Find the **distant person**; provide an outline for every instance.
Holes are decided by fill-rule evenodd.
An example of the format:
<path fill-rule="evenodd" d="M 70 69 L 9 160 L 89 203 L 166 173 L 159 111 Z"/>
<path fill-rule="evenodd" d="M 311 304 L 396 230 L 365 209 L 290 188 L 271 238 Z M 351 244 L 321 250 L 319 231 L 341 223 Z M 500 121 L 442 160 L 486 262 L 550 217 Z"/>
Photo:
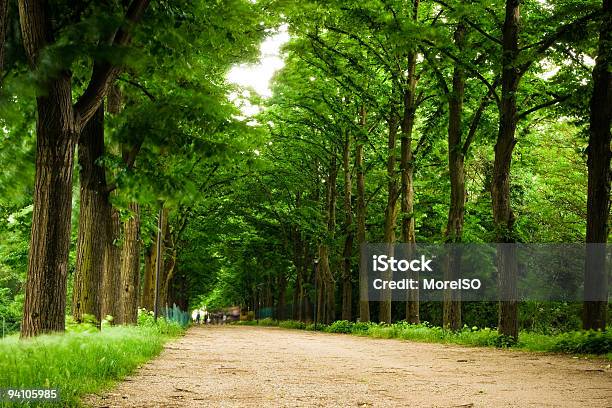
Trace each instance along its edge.
<path fill-rule="evenodd" d="M 224 314 L 223 313 L 222 320 L 222 324 L 225 324 L 227 319 L 227 316 Z"/>
<path fill-rule="evenodd" d="M 209 314 L 206 321 L 207 326 L 208 325 L 212 324 L 211 323 L 211 319 Z"/>
<path fill-rule="evenodd" d="M 196 320 L 195 318 L 196 324 L 198 324 L 199 326 L 201 317 L 199 312 L 199 310 L 196 315 Z"/>

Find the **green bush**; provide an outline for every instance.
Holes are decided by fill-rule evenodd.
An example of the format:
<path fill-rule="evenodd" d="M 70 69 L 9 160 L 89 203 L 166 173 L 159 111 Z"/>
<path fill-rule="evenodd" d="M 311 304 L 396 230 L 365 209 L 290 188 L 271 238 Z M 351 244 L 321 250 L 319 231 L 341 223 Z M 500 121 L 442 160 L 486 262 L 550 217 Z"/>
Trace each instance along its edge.
<path fill-rule="evenodd" d="M 612 352 L 612 331 L 594 331 L 578 331 L 560 334 L 561 335 L 556 336 L 556 341 L 552 347 L 552 351 L 556 351 L 569 353 L 590 354 L 604 354 Z"/>
<path fill-rule="evenodd" d="M 352 333 L 352 331 L 354 323 L 346 320 L 340 320 L 334 322 L 330 325 L 326 327 L 325 331 L 331 333 Z"/>
<path fill-rule="evenodd" d="M 306 324 L 302 322 L 298 321 L 291 320 L 288 320 L 284 321 L 279 321 L 278 326 L 283 328 L 290 329 L 305 329 Z"/>

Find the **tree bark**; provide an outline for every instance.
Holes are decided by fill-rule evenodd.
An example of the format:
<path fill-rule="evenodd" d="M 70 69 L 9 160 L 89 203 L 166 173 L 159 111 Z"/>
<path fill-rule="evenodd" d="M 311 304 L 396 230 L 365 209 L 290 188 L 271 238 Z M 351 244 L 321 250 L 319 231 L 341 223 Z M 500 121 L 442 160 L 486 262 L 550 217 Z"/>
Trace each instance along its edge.
<path fill-rule="evenodd" d="M 37 142 L 35 188 L 33 199 L 33 214 L 21 336 L 28 337 L 51 331 L 63 331 L 65 326 L 66 284 L 71 226 L 72 185 L 74 150 L 79 132 L 96 112 L 118 70 L 113 64 L 93 64 L 101 69 L 94 69 L 91 80 L 84 94 L 73 107 L 72 100 L 71 73 L 67 71 L 61 72 L 43 86 L 44 90 L 37 98 Z M 31 70 L 37 70 L 40 51 L 54 42 L 52 22 L 54 16 L 49 16 L 46 2 L 38 0 L 18 0 L 23 45 Z M 150 0 L 136 0 L 130 4 L 126 17 L 128 23 L 139 22 Z M 131 23 L 117 31 L 114 44 L 125 45 L 130 41 Z"/>
<path fill-rule="evenodd" d="M 162 275 L 160 278 L 160 282 L 159 307 L 167 307 L 168 303 L 169 284 L 174 274 L 176 259 L 176 251 L 174 237 L 169 224 L 169 207 L 164 207 L 163 226 L 162 234 L 165 237 L 162 242 L 162 255 L 160 259 L 162 260 L 161 267 Z"/>
<path fill-rule="evenodd" d="M 388 182 L 388 191 L 387 202 L 385 210 L 384 241 L 387 246 L 387 256 L 393 256 L 393 246 L 395 242 L 395 231 L 398 209 L 397 203 L 398 197 L 398 184 L 396 176 L 396 140 L 399 123 L 399 119 L 393 104 L 388 122 L 389 131 L 388 138 L 387 178 Z M 391 323 L 391 296 L 390 292 L 386 291 L 382 294 L 382 298 L 379 309 L 379 322 Z M 384 279 L 390 279 L 392 276 L 385 276 Z"/>
<path fill-rule="evenodd" d="M 445 241 L 452 244 L 461 242 L 464 222 L 465 200 L 465 158 L 463 150 L 462 128 L 463 105 L 465 90 L 465 73 L 461 64 L 455 63 L 453 75 L 453 86 L 448 101 L 449 110 L 448 125 L 448 159 L 451 193 L 449 210 L 445 236 Z M 443 327 L 453 330 L 461 329 L 461 301 L 460 292 L 451 290 L 444 293 L 443 316 Z M 455 251 L 454 247 L 447 255 L 444 273 L 444 280 L 452 281 L 460 278 L 461 251 Z M 459 23 L 454 33 L 454 41 L 459 50 L 463 50 L 466 28 L 463 23 Z"/>
<path fill-rule="evenodd" d="M 521 76 L 521 72 L 517 66 L 518 48 L 518 32 L 520 24 L 520 0 L 506 0 L 505 20 L 502 35 L 502 92 L 499 128 L 496 145 L 491 189 L 493 213 L 496 230 L 497 242 L 502 243 L 511 243 L 515 241 L 513 228 L 515 219 L 510 203 L 510 172 L 513 149 L 516 143 L 515 135 L 518 118 L 517 114 L 516 95 Z M 515 252 L 507 246 L 502 246 L 498 249 L 497 260 L 500 293 L 498 330 L 500 334 L 518 339 L 518 307 L 516 287 L 518 268 Z"/>
<path fill-rule="evenodd" d="M 76 267 L 74 279 L 72 306 L 72 313 L 76 322 L 83 322 L 83 315 L 89 315 L 95 318 L 99 327 L 102 318 L 101 311 L 101 287 L 104 263 L 105 245 L 107 226 L 108 193 L 104 167 L 98 162 L 104 154 L 104 111 L 102 103 L 96 113 L 83 129 L 79 138 L 78 153 L 78 160 L 80 168 L 80 204 Z"/>
<path fill-rule="evenodd" d="M 121 240 L 121 223 L 118 210 L 114 208 L 110 201 L 110 196 L 107 196 L 105 212 L 106 228 L 104 256 L 104 266 L 102 280 L 102 291 L 101 316 L 104 318 L 109 315 L 113 317 L 112 324 L 116 323 L 122 310 L 121 301 L 121 251 L 119 244 Z M 121 112 L 122 97 L 119 88 L 115 85 L 109 91 L 107 98 L 107 110 L 110 114 L 117 115 Z M 112 191 L 111 195 L 117 193 Z M 107 192 L 109 187 L 107 184 Z"/>
<path fill-rule="evenodd" d="M 285 275 L 282 271 L 278 276 L 277 281 L 278 288 L 277 311 L 277 320 L 285 320 L 286 318 L 285 312 L 286 304 L 286 296 L 287 280 Z"/>
<path fill-rule="evenodd" d="M 607 321 L 608 277 L 606 267 L 606 254 L 605 245 L 588 245 L 593 243 L 602 244 L 607 243 L 609 228 L 611 171 L 610 172 L 611 152 L 612 92 L 612 0 L 603 0 L 604 15 L 601 25 L 597 60 L 593 72 L 593 91 L 590 103 L 590 132 L 587 153 L 588 180 L 587 195 L 587 217 L 586 242 L 589 247 L 585 265 L 585 300 L 583 308 L 583 329 L 605 330 Z"/>
<path fill-rule="evenodd" d="M 118 211 L 107 201 L 106 214 L 106 236 L 104 254 L 104 265 L 102 285 L 101 317 L 105 318 L 109 315 L 113 317 L 112 323 L 116 323 L 121 313 L 122 308 L 121 303 L 121 255 L 122 251 L 118 244 L 121 237 L 121 223 Z"/>
<path fill-rule="evenodd" d="M 67 267 L 70 241 L 72 197 L 72 171 L 77 133 L 74 125 L 72 101 L 71 74 L 64 71 L 44 85 L 45 94 L 37 97 L 37 137 L 35 183 L 33 199 L 33 213 L 27 278 L 25 288 L 24 312 L 21 328 L 21 337 L 29 337 L 44 333 L 64 330 L 65 320 Z M 40 51 L 53 40 L 51 26 L 43 2 L 20 0 L 19 9 L 23 43 L 29 63 L 33 70 L 37 68 Z"/>
<path fill-rule="evenodd" d="M 350 162 L 351 136 L 347 131 L 345 138 L 343 153 L 344 189 L 344 201 L 345 223 L 344 227 L 346 235 L 344 244 L 343 257 L 343 273 L 342 278 L 343 282 L 342 295 L 342 311 L 341 315 L 343 320 L 352 320 L 352 276 L 351 265 L 352 251 L 354 232 L 352 208 L 352 184 Z"/>
<path fill-rule="evenodd" d="M 356 213 L 357 233 L 356 237 L 359 250 L 359 259 L 360 277 L 359 281 L 360 295 L 360 322 L 370 322 L 370 311 L 368 297 L 368 283 L 367 268 L 361 266 L 361 248 L 366 242 L 366 212 L 365 189 L 364 156 L 364 144 L 363 137 L 366 135 L 360 135 L 356 142 L 355 157 L 355 163 L 357 183 L 357 209 Z M 366 114 L 365 107 L 362 106 L 360 113 L 360 125 L 363 133 L 366 131 Z"/>
<path fill-rule="evenodd" d="M 329 254 L 329 245 L 328 241 L 332 239 L 334 234 L 336 223 L 336 210 L 337 190 L 336 185 L 338 169 L 335 152 L 332 152 L 326 186 L 326 203 L 327 235 L 325 241 L 320 244 L 319 249 L 319 269 L 318 273 L 319 277 L 318 313 L 326 325 L 335 320 L 335 281 L 330 263 Z"/>
<path fill-rule="evenodd" d="M 122 310 L 120 323 L 125 324 L 136 324 L 137 320 L 138 304 L 139 277 L 140 271 L 139 265 L 140 259 L 140 223 L 139 204 L 130 202 L 129 207 L 131 214 L 131 218 L 124 223 L 124 242 L 122 250 L 121 280 L 122 290 Z"/>
<path fill-rule="evenodd" d="M 413 176 L 414 170 L 412 146 L 412 136 L 416 112 L 416 102 L 415 98 L 416 84 L 416 53 L 412 52 L 408 54 L 408 80 L 407 87 L 404 93 L 404 111 L 401 123 L 401 159 L 400 163 L 401 173 L 401 242 L 413 245 L 416 241 L 415 236 L 414 211 L 414 193 Z M 417 325 L 420 321 L 419 314 L 419 290 L 409 290 L 406 305 L 406 321 Z M 419 273 L 414 271 L 409 274 L 412 279 L 419 280 Z M 418 1 L 415 1 L 415 16 L 418 5 Z"/>
<path fill-rule="evenodd" d="M 72 197 L 72 171 L 76 138 L 72 118 L 71 92 L 70 77 L 63 73 L 60 78 L 48 86 L 48 95 L 38 97 L 37 140 L 35 185 L 33 201 L 33 213 L 23 318 L 21 329 L 21 337 L 28 337 L 55 331 L 63 331 L 65 326 L 67 264 L 70 244 Z"/>

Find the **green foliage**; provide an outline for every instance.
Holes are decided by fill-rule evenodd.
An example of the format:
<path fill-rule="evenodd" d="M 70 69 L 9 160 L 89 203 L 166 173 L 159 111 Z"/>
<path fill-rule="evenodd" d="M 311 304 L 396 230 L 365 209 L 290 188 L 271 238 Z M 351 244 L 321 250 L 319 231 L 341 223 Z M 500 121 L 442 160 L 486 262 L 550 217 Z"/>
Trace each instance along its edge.
<path fill-rule="evenodd" d="M 331 324 L 325 328 L 325 331 L 331 333 L 352 333 L 353 329 L 353 322 L 348 321 L 344 320 L 339 320 L 341 321 L 336 321 Z"/>
<path fill-rule="evenodd" d="M 288 320 L 284 321 L 280 321 L 277 326 L 283 328 L 288 329 L 302 329 L 302 330 L 306 328 L 306 324 L 303 322 L 291 320 Z"/>
<path fill-rule="evenodd" d="M 574 354 L 604 355 L 608 358 L 612 358 L 612 330 L 603 331 L 575 331 L 551 335 L 539 334 L 523 331 L 519 334 L 518 341 L 498 334 L 496 330 L 487 327 L 481 328 L 464 326 L 460 331 L 452 331 L 424 322 L 420 324 L 410 324 L 406 322 L 399 322 L 392 324 L 383 324 L 359 322 L 355 323 L 344 320 L 340 320 L 328 325 L 317 324 L 317 331 L 329 333 L 338 333 L 387 339 L 398 339 L 422 342 L 453 344 L 469 346 L 505 348 L 509 347 L 531 351 L 546 352 L 558 352 Z M 263 319 L 258 322 L 237 322 L 242 325 L 277 326 L 283 328 L 315 331 L 314 324 L 307 324 L 290 320 L 280 322 L 270 319 Z"/>
<path fill-rule="evenodd" d="M 65 334 L 39 336 L 33 339 L 21 340 L 14 336 L 0 340 L 0 387 L 23 388 L 59 388 L 63 406 L 78 406 L 81 395 L 98 391 L 125 377 L 142 364 L 160 352 L 166 340 L 181 333 L 180 328 L 168 325 L 158 326 L 143 320 L 143 325 L 136 327 L 106 327 L 101 331 L 71 329 Z"/>
<path fill-rule="evenodd" d="M 552 347 L 552 351 L 556 351 L 568 353 L 587 354 L 597 354 L 612 353 L 612 330 L 608 330 L 606 331 L 586 331 L 588 332 L 580 331 L 564 333 L 557 336 L 555 343 Z"/>

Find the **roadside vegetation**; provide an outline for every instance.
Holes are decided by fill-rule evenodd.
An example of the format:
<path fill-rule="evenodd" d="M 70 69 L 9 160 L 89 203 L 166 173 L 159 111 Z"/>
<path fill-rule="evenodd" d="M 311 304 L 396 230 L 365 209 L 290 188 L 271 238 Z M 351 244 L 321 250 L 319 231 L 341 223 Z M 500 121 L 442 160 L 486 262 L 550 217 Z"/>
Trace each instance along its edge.
<path fill-rule="evenodd" d="M 20 341 L 17 335 L 10 336 L 0 340 L 0 387 L 24 389 L 33 388 L 45 388 L 58 389 L 62 406 L 79 406 L 79 400 L 82 395 L 95 392 L 108 387 L 127 376 L 142 364 L 160 353 L 165 342 L 182 334 L 184 329 L 179 323 L 160 318 L 156 323 L 151 314 L 140 312 L 137 326 L 103 326 L 101 332 L 91 323 L 74 324 L 68 321 L 66 333 L 40 336 Z"/>
<path fill-rule="evenodd" d="M 399 322 L 392 324 L 384 324 L 355 322 L 340 320 L 328 325 L 322 324 L 316 324 L 316 330 L 328 333 L 339 333 L 378 338 L 409 340 L 413 341 L 487 347 L 509 347 L 511 342 L 496 330 L 488 327 L 481 328 L 464 326 L 461 330 L 454 331 L 431 325 L 427 322 L 419 324 L 410 324 L 406 322 Z M 585 355 L 600 355 L 612 361 L 612 331 L 591 331 L 574 331 L 555 334 L 540 334 L 521 330 L 517 343 L 511 346 L 514 349 L 539 352 L 554 352 Z M 315 325 L 291 320 L 279 321 L 268 318 L 259 320 L 236 322 L 240 325 L 267 326 L 277 326 L 282 328 L 315 331 Z"/>

